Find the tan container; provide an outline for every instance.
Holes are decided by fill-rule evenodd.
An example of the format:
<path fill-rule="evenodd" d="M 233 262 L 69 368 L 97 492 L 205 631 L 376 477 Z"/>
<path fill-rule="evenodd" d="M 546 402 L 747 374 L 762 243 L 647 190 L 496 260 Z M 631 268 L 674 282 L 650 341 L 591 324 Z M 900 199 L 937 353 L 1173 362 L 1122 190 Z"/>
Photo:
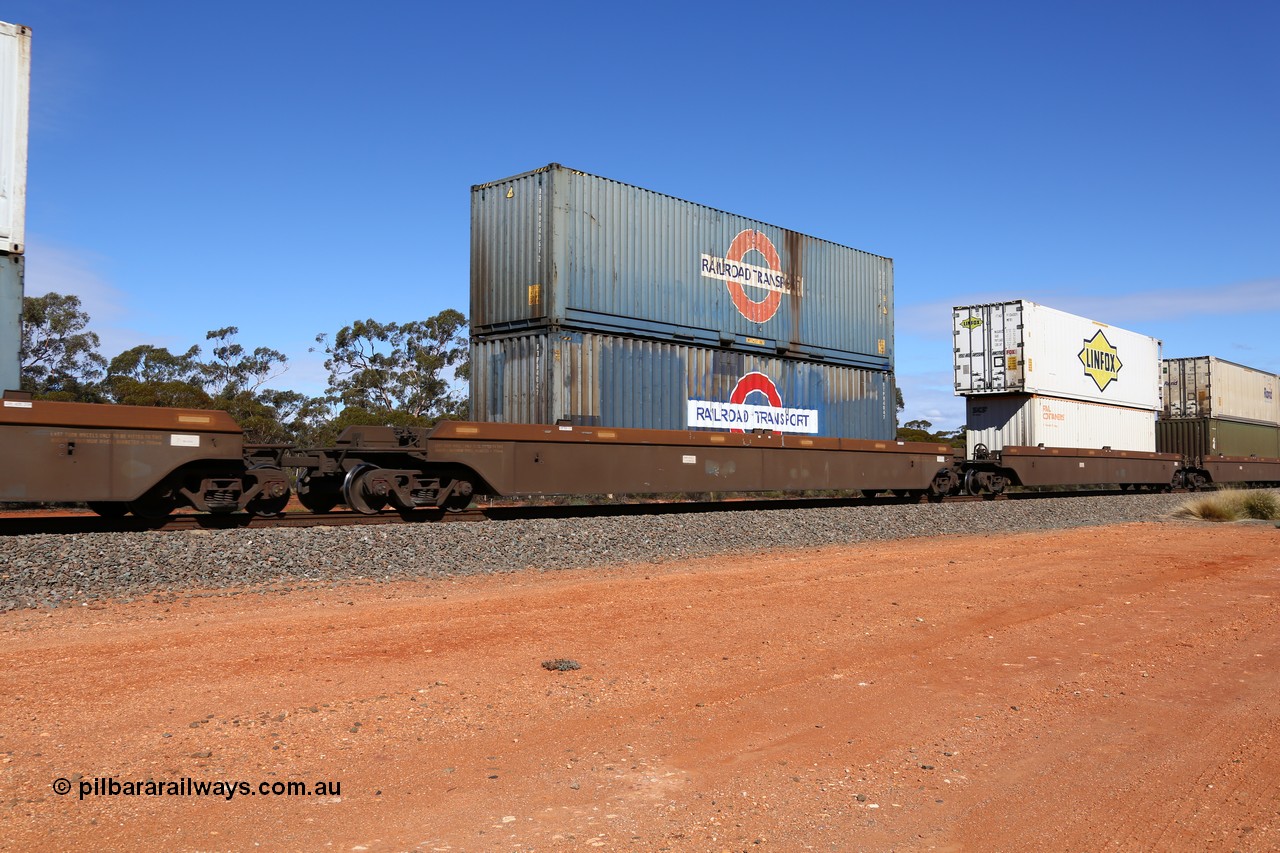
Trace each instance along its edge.
<path fill-rule="evenodd" d="M 1167 419 L 1186 418 L 1216 418 L 1280 426 L 1280 376 L 1211 356 L 1185 358 L 1165 359 L 1162 364 L 1162 417 Z"/>

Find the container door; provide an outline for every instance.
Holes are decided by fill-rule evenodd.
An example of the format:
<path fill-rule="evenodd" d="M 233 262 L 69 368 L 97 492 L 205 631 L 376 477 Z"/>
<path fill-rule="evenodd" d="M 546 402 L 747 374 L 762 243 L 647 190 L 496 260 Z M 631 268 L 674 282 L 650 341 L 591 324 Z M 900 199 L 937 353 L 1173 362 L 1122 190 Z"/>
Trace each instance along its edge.
<path fill-rule="evenodd" d="M 954 310 L 955 364 L 955 389 L 958 394 L 1002 393 L 1022 389 L 1025 366 L 1022 354 L 1022 302 L 1005 303 L 958 308 Z"/>

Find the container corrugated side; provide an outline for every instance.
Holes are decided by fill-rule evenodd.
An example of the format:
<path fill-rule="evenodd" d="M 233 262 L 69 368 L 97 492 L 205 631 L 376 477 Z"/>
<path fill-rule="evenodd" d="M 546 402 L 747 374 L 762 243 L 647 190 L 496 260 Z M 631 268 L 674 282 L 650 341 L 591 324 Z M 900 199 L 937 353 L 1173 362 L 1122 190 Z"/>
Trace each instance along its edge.
<path fill-rule="evenodd" d="M 955 394 L 961 396 L 1014 393 L 1025 393 L 1153 410 L 1160 409 L 1160 340 L 1024 300 L 953 308 Z"/>
<path fill-rule="evenodd" d="M 1162 416 L 1168 418 L 1205 417 L 1229 419 L 1280 426 L 1280 379 L 1277 375 L 1211 356 L 1165 359 L 1162 364 Z"/>
<path fill-rule="evenodd" d="M 471 320 L 473 333 L 482 335 L 549 326 L 655 338 L 793 357 L 811 357 L 876 369 L 893 368 L 893 264 L 889 259 L 677 198 L 553 164 L 543 169 L 472 188 L 471 263 Z"/>
<path fill-rule="evenodd" d="M 0 251 L 8 253 L 22 253 L 25 247 L 25 207 L 27 172 L 28 126 L 31 45 L 31 30 L 24 26 L 0 22 Z"/>
<path fill-rule="evenodd" d="M 1255 456 L 1280 459 L 1280 426 L 1210 418 L 1160 419 L 1156 425 L 1157 447 L 1160 452 L 1179 453 L 1192 460 L 1220 455 L 1229 456 Z"/>
<path fill-rule="evenodd" d="M 1042 444 L 1046 447 L 1125 450 L 1151 452 L 1155 450 L 1155 411 L 1122 407 L 1036 395 L 1013 394 L 970 397 L 967 402 L 966 433 L 966 449 L 969 459 L 975 458 L 974 449 L 980 443 L 993 453 L 1008 446 L 1036 446 Z"/>
<path fill-rule="evenodd" d="M 21 323 L 24 289 L 23 284 L 24 256 L 19 254 L 0 254 L 0 390 L 20 390 Z"/>
<path fill-rule="evenodd" d="M 891 439 L 894 433 L 892 376 L 886 372 L 654 340 L 557 329 L 546 329 L 499 336 L 484 336 L 472 339 L 471 413 L 476 420 L 512 423 L 553 423 L 562 419 L 581 425 L 659 429 L 749 430 L 756 428 L 842 438 Z"/>

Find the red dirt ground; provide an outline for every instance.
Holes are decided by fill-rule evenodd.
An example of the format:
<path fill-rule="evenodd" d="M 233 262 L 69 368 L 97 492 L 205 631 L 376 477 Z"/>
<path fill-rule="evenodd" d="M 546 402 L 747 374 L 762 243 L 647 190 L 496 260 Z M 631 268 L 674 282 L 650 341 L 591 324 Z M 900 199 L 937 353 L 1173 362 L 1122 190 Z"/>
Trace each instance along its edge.
<path fill-rule="evenodd" d="M 616 568 L 224 595 L 189 594 L 153 601 L 0 615 L 0 826 L 4 849 L 648 850 L 1180 850 L 1280 850 L 1280 531 L 1269 525 L 1142 524 L 996 537 L 942 538 Z M 97 776 L 125 782 L 340 782 L 338 796 L 79 796 Z M 549 671 L 540 664 L 559 657 L 580 662 L 578 671 Z M 70 780 L 70 794 L 54 793 L 58 778 Z"/>

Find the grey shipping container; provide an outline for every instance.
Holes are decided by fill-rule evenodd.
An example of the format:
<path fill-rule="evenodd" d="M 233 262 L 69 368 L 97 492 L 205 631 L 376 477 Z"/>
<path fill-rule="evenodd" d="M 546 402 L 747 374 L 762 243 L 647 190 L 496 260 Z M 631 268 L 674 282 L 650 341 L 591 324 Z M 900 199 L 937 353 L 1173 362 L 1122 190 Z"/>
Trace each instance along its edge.
<path fill-rule="evenodd" d="M 1226 456 L 1280 458 L 1280 426 L 1250 423 L 1212 418 L 1159 419 L 1156 424 L 1156 443 L 1158 452 L 1179 453 L 1193 461 L 1219 455 Z"/>
<path fill-rule="evenodd" d="M 1221 418 L 1280 426 L 1280 378 L 1275 374 L 1241 365 L 1211 356 L 1165 359 L 1162 364 L 1162 418 Z"/>
<path fill-rule="evenodd" d="M 18 390 L 20 386 L 20 357 L 22 333 L 21 322 L 24 292 L 24 256 L 20 254 L 0 254 L 0 392 L 7 390 Z"/>
<path fill-rule="evenodd" d="M 472 339 L 471 415 L 475 420 L 511 423 L 553 423 L 563 420 L 573 424 L 624 428 L 738 430 L 766 429 L 831 437 L 887 440 L 895 434 L 892 375 L 882 371 L 632 337 L 553 328 Z"/>
<path fill-rule="evenodd" d="M 472 188 L 471 324 L 475 335 L 553 326 L 648 337 L 792 357 L 807 357 L 880 370 L 893 369 L 893 275 L 892 260 L 698 204 L 553 164 L 542 169 Z"/>

